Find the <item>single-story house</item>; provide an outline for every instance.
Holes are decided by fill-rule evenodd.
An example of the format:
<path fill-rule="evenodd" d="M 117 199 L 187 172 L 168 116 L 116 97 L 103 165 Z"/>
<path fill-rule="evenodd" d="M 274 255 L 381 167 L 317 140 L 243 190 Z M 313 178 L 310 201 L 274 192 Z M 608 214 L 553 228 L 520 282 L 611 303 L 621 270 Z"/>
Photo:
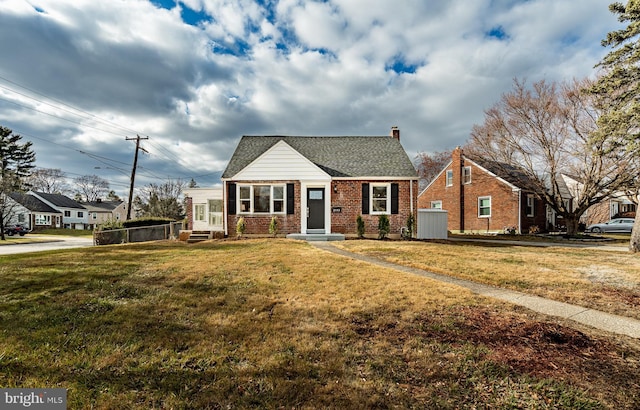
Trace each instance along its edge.
<path fill-rule="evenodd" d="M 54 208 L 32 195 L 16 192 L 9 195 L 15 206 L 10 215 L 10 219 L 6 224 L 7 226 L 15 224 L 20 224 L 31 230 L 43 229 L 60 227 L 62 219 L 62 212 Z"/>
<path fill-rule="evenodd" d="M 502 232 L 506 230 L 521 233 L 526 233 L 535 226 L 542 230 L 546 229 L 546 206 L 537 194 L 526 187 L 531 186 L 526 175 L 515 168 L 464 155 L 462 148 L 458 147 L 452 152 L 452 159 L 428 186 L 419 194 L 418 205 L 419 209 L 442 209 L 448 211 L 448 230 L 454 233 L 469 232 Z"/>
<path fill-rule="evenodd" d="M 225 234 L 234 234 L 238 220 L 244 218 L 247 234 L 268 234 L 270 222 L 273 216 L 277 217 L 280 233 L 306 235 L 335 235 L 356 234 L 356 218 L 361 215 L 365 223 L 365 234 L 377 234 L 379 214 L 389 215 L 391 235 L 400 235 L 409 215 L 415 213 L 417 204 L 418 177 L 415 168 L 400 143 L 400 130 L 394 126 L 389 136 L 242 136 L 222 176 Z"/>
<path fill-rule="evenodd" d="M 61 194 L 54 194 L 30 191 L 29 194 L 37 198 L 51 207 L 57 210 L 63 214 L 62 222 L 62 226 L 55 226 L 59 228 L 76 229 L 80 230 L 89 228 L 87 209 L 77 202 Z"/>
<path fill-rule="evenodd" d="M 121 201 L 104 201 L 100 199 L 95 200 L 97 201 L 85 202 L 78 203 L 83 206 L 88 212 L 88 228 L 93 229 L 98 225 L 111 221 L 124 221 L 126 218 L 126 209 L 125 202 Z"/>
<path fill-rule="evenodd" d="M 185 200 L 185 208 L 187 215 L 187 229 L 194 231 L 224 232 L 223 194 L 223 190 L 221 186 L 212 188 L 189 188 L 184 190 Z"/>

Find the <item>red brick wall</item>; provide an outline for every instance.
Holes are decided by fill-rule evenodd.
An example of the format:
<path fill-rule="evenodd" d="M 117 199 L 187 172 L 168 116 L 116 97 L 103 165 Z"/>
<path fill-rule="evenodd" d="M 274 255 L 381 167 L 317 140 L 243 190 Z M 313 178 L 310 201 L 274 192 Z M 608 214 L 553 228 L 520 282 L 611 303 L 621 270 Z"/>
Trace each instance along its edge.
<path fill-rule="evenodd" d="M 186 215 L 187 225 L 187 230 L 193 230 L 193 199 L 190 197 L 186 197 L 185 200 Z"/>
<path fill-rule="evenodd" d="M 413 196 L 416 197 L 418 193 L 418 188 L 417 181 L 396 181 L 392 180 L 382 181 L 379 180 L 373 181 L 357 180 L 359 181 L 333 181 L 331 187 L 337 187 L 337 192 L 332 192 L 331 203 L 331 208 L 338 207 L 342 209 L 340 213 L 332 212 L 331 217 L 332 224 L 331 229 L 333 233 L 352 234 L 357 234 L 357 229 L 356 220 L 358 215 L 362 214 L 362 183 L 398 183 L 398 214 L 389 215 L 390 225 L 392 235 L 401 233 L 401 229 L 406 226 L 406 222 L 411 209 L 411 184 L 413 184 Z M 362 215 L 365 224 L 365 234 L 370 234 L 377 235 L 378 231 L 378 215 L 369 215 Z M 417 202 L 414 198 L 413 210 L 415 215 Z"/>

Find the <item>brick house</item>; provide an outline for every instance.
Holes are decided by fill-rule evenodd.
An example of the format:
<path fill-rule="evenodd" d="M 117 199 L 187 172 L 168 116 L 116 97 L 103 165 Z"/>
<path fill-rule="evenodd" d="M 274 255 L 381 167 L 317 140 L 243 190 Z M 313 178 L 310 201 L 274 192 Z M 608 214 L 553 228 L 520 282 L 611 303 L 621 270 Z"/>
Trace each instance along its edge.
<path fill-rule="evenodd" d="M 415 168 L 400 143 L 400 131 L 394 126 L 391 136 L 373 137 L 355 137 L 249 136 L 242 137 L 222 176 L 224 201 L 225 233 L 234 232 L 239 217 L 245 218 L 246 234 L 267 234 L 272 216 L 278 217 L 279 232 L 284 234 L 342 236 L 356 233 L 356 219 L 359 214 L 364 218 L 366 234 L 377 234 L 379 214 L 388 214 L 390 221 L 392 235 L 400 235 L 410 213 L 414 213 L 417 205 L 418 177 Z"/>
<path fill-rule="evenodd" d="M 512 229 L 519 233 L 527 233 L 533 225 L 542 230 L 546 229 L 546 206 L 536 193 L 529 189 L 526 176 L 516 168 L 507 168 L 503 165 L 465 156 L 459 147 L 453 151 L 451 161 L 418 196 L 418 209 L 442 209 L 448 211 L 448 230 L 455 233 L 466 232 L 497 232 Z"/>

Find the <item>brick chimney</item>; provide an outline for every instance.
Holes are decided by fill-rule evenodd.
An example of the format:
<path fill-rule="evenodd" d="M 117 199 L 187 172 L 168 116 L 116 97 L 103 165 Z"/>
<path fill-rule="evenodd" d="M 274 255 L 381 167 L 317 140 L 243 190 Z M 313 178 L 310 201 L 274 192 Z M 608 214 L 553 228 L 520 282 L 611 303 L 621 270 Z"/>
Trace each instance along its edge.
<path fill-rule="evenodd" d="M 399 141 L 400 139 L 400 131 L 398 126 L 392 126 L 391 129 L 390 136 L 395 139 Z"/>

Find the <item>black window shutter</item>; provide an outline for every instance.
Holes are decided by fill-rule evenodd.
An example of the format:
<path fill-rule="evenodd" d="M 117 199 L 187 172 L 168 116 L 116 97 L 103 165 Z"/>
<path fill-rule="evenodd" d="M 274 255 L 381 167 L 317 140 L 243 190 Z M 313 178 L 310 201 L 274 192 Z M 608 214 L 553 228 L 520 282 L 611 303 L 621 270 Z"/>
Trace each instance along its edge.
<path fill-rule="evenodd" d="M 236 213 L 236 184 L 234 183 L 227 183 L 228 210 L 228 214 L 231 215 L 235 215 Z"/>
<path fill-rule="evenodd" d="M 362 186 L 362 215 L 369 214 L 369 183 L 363 183 Z"/>
<path fill-rule="evenodd" d="M 286 213 L 289 214 L 294 214 L 295 212 L 295 207 L 294 184 L 292 183 L 288 183 L 286 187 L 287 203 L 287 208 Z"/>
<path fill-rule="evenodd" d="M 399 184 L 397 183 L 392 183 L 391 186 L 391 214 L 398 214 L 399 212 Z"/>

